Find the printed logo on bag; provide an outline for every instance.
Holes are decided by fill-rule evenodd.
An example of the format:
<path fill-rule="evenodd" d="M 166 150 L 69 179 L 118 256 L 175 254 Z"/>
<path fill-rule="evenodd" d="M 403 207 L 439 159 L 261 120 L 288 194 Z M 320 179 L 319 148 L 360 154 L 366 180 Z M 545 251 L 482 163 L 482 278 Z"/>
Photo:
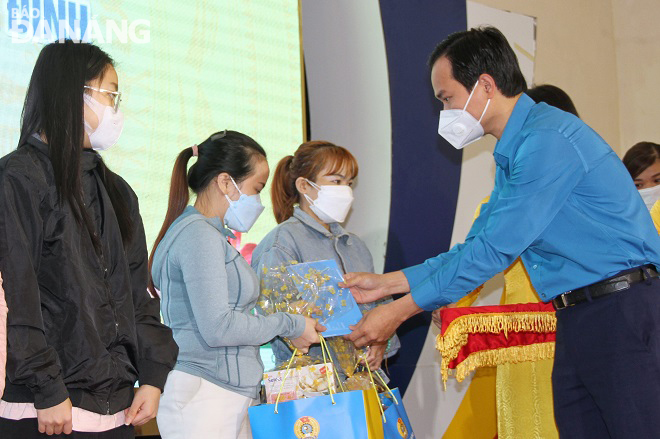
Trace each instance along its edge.
<path fill-rule="evenodd" d="M 398 418 L 397 423 L 397 425 L 398 431 L 402 438 L 406 438 L 408 433 L 404 421 L 403 422 L 402 418 Z"/>
<path fill-rule="evenodd" d="M 305 416 L 297 420 L 294 426 L 294 433 L 298 439 L 317 439 L 320 431 L 320 426 L 317 420 L 311 417 Z"/>

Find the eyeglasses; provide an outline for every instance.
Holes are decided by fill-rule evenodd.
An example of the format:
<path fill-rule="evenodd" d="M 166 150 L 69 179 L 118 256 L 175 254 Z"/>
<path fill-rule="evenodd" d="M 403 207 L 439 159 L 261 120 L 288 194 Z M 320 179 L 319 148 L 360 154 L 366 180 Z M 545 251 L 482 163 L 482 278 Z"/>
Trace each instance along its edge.
<path fill-rule="evenodd" d="M 85 89 L 88 89 L 103 93 L 112 100 L 113 109 L 115 113 L 118 111 L 121 100 L 122 93 L 118 91 L 114 91 L 88 86 L 84 86 Z"/>

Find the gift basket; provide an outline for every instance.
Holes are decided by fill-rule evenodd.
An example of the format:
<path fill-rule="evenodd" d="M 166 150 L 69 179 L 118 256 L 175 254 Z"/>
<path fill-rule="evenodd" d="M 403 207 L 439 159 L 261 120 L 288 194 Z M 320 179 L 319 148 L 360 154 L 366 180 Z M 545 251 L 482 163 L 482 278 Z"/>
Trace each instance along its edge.
<path fill-rule="evenodd" d="M 314 318 L 328 329 L 321 334 L 321 356 L 302 355 L 288 342 L 293 354 L 289 360 L 264 374 L 264 404 L 249 408 L 249 416 L 254 438 L 288 437 L 292 431 L 300 438 L 384 438 L 395 437 L 414 438 L 407 416 L 400 416 L 405 413 L 398 390 L 390 390 L 379 371 L 371 372 L 366 359 L 367 350 L 359 350 L 342 336 L 351 333 L 349 326 L 358 323 L 362 314 L 350 291 L 337 285 L 344 279 L 334 259 L 307 263 L 291 262 L 285 265 L 263 269 L 260 296 L 257 303 L 257 312 L 267 315 L 277 312 L 286 312 Z M 390 436 L 389 432 L 397 432 L 397 436 Z"/>
<path fill-rule="evenodd" d="M 321 363 L 303 366 L 298 363 L 300 358 L 295 350 L 290 360 L 273 383 L 268 399 L 269 403 L 249 408 L 249 419 L 254 439 L 269 439 L 273 437 L 289 437 L 292 431 L 297 438 L 332 439 L 336 438 L 349 439 L 414 439 L 414 434 L 397 388 L 391 390 L 384 381 L 377 383 L 378 375 L 371 372 L 367 362 L 364 362 L 365 371 L 359 371 L 345 381 L 340 381 L 331 360 L 326 341 L 321 335 L 322 357 Z M 299 383 L 300 380 L 291 377 L 309 376 L 309 368 L 315 368 L 320 373 L 318 381 L 308 394 L 303 388 L 297 388 L 289 382 Z M 293 367 L 296 362 L 299 366 Z"/>

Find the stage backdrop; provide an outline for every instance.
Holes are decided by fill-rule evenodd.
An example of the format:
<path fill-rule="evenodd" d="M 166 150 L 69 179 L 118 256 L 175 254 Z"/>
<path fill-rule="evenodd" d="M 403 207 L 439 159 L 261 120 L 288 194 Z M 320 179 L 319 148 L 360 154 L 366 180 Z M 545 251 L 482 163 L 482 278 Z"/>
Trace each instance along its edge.
<path fill-rule="evenodd" d="M 0 7 L 0 155 L 4 155 L 17 147 L 21 111 L 26 89 L 37 55 L 47 41 L 75 34 L 76 23 L 83 37 L 98 44 L 116 60 L 123 100 L 121 107 L 125 115 L 125 127 L 118 145 L 102 154 L 107 163 L 130 183 L 139 197 L 150 248 L 165 215 L 171 172 L 175 157 L 183 148 L 202 141 L 214 132 L 228 128 L 243 132 L 255 138 L 268 152 L 272 170 L 278 159 L 296 149 L 303 139 L 300 35 L 298 5 L 294 0 L 265 0 L 257 2 L 242 2 L 227 0 L 200 1 L 156 0 L 133 1 L 111 0 L 2 0 Z M 267 191 L 262 198 L 267 210 L 242 242 L 258 242 L 275 224 Z"/>
<path fill-rule="evenodd" d="M 420 262 L 449 248 L 454 222 L 461 169 L 461 154 L 438 136 L 437 131 L 440 103 L 434 99 L 426 61 L 433 48 L 451 32 L 466 29 L 465 0 L 411 0 L 404 2 L 393 0 L 335 0 L 331 2 L 302 0 L 304 54 L 308 88 L 310 137 L 335 141 L 349 148 L 358 157 L 360 172 L 356 186 L 353 212 L 345 225 L 347 229 L 364 238 L 374 257 L 376 270 L 393 271 Z M 393 383 L 406 391 L 404 398 L 417 437 L 423 439 L 440 437 L 455 412 L 455 406 L 447 410 L 446 397 L 436 386 L 439 381 L 439 357 L 420 365 L 420 354 L 429 331 L 430 315 L 422 315 L 404 324 L 399 333 L 403 347 L 400 354 L 387 365 Z M 417 376 L 425 380 L 423 385 L 412 378 L 416 370 Z M 440 411 L 446 412 L 446 423 L 437 416 Z"/>

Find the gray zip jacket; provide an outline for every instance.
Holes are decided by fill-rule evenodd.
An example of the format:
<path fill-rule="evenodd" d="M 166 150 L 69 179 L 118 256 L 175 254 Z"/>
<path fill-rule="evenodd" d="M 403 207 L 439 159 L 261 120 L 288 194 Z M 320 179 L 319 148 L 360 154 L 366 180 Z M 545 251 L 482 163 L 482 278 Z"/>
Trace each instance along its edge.
<path fill-rule="evenodd" d="M 175 369 L 203 378 L 221 387 L 252 398 L 256 398 L 264 370 L 258 347 L 277 336 L 296 338 L 302 335 L 306 323 L 302 316 L 280 313 L 267 316 L 258 316 L 251 313 L 258 298 L 258 282 L 255 274 L 247 262 L 227 241 L 228 232 L 219 218 L 206 218 L 192 206 L 188 206 L 182 215 L 176 219 L 156 249 L 152 270 L 153 282 L 162 294 L 161 310 L 165 324 L 172 329 L 179 351 Z"/>
<path fill-rule="evenodd" d="M 322 260 L 334 259 L 344 274 L 350 272 L 374 272 L 373 260 L 370 252 L 364 242 L 354 234 L 347 232 L 339 223 L 331 223 L 329 231 L 298 207 L 295 207 L 293 216 L 275 227 L 256 247 L 252 256 L 252 265 L 258 276 L 262 275 L 264 267 L 268 268 L 283 265 L 289 265 L 292 260 L 299 262 L 310 262 Z M 285 343 L 278 339 L 271 344 L 278 363 L 288 360 L 292 353 Z M 390 341 L 385 357 L 390 357 L 398 351 L 400 344 L 398 338 L 395 334 Z M 390 302 L 392 298 L 385 298 L 373 303 L 360 305 L 360 309 L 364 312 L 373 308 L 379 304 Z M 313 346 L 310 350 L 310 355 L 321 355 L 320 346 Z"/>

